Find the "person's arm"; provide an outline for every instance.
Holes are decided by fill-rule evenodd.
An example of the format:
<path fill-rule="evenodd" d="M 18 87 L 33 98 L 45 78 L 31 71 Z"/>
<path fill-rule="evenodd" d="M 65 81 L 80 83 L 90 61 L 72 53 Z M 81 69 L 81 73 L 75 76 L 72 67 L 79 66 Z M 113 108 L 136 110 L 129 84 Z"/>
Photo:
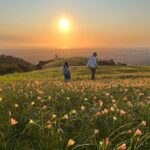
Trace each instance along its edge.
<path fill-rule="evenodd" d="M 94 63 L 96 68 L 98 65 L 97 64 L 97 60 L 95 56 Z"/>
<path fill-rule="evenodd" d="M 90 58 L 89 58 L 87 63 L 87 67 L 90 67 Z"/>

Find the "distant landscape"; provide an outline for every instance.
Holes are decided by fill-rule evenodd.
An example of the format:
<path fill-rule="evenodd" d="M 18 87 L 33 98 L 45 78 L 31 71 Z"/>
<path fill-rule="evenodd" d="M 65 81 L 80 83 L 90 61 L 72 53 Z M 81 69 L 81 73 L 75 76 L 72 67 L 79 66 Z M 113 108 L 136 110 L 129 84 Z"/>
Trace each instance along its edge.
<path fill-rule="evenodd" d="M 4 54 L 14 56 L 25 59 L 26 60 L 32 63 L 37 64 L 39 61 L 44 60 L 48 60 L 54 58 L 56 54 L 57 55 L 60 57 L 66 57 L 64 58 L 75 57 L 88 57 L 93 53 L 91 52 L 96 51 L 98 54 L 98 58 L 103 60 L 107 60 L 112 59 L 116 61 L 116 62 L 120 61 L 119 62 L 125 63 L 129 65 L 146 65 L 146 66 L 150 65 L 150 48 L 91 48 L 73 49 L 39 49 L 41 48 L 35 49 L 36 48 L 32 49 L 2 49 L 1 47 L 0 52 L 0 54 Z"/>

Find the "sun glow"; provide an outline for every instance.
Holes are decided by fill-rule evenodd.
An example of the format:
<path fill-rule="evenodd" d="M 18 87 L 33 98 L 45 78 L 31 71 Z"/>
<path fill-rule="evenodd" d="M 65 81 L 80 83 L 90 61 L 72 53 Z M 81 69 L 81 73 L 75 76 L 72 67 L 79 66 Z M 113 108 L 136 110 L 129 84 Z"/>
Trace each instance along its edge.
<path fill-rule="evenodd" d="M 69 20 L 65 18 L 61 18 L 59 22 L 59 28 L 61 32 L 68 32 L 70 29 L 70 24 Z"/>

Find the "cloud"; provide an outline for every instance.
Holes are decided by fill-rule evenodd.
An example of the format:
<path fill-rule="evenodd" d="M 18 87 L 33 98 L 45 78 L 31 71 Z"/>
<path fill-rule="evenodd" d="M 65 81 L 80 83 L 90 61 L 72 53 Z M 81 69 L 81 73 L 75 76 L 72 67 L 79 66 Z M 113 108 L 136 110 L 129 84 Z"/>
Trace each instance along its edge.
<path fill-rule="evenodd" d="M 20 35 L 0 35 L 0 42 L 31 42 L 32 39 L 31 38 Z"/>

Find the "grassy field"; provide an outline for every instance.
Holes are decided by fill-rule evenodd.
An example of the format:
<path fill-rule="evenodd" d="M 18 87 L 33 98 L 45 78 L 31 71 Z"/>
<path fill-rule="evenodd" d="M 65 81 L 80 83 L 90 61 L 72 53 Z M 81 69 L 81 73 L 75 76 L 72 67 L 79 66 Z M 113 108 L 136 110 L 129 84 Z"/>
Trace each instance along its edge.
<path fill-rule="evenodd" d="M 0 150 L 149 150 L 150 148 L 150 67 L 100 67 L 97 71 L 97 81 L 89 81 L 89 70 L 85 67 L 72 67 L 72 81 L 67 84 L 63 82 L 63 78 L 61 74 L 61 68 L 49 69 L 19 74 L 20 73 L 2 76 L 0 78 Z"/>

